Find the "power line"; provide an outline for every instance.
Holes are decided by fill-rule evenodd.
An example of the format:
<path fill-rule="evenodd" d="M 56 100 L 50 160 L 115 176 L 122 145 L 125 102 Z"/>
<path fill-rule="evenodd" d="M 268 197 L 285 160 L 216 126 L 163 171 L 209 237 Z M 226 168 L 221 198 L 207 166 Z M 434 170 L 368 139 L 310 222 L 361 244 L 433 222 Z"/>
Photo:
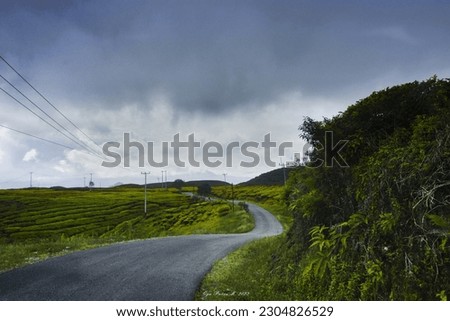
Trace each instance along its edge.
<path fill-rule="evenodd" d="M 36 113 L 27 106 L 20 101 L 1 87 L 0 88 L 1 92 L 2 91 L 20 105 L 25 108 L 32 113 L 37 117 L 53 128 L 61 134 L 83 148 L 83 149 L 87 149 L 85 147 L 66 134 L 42 117 Z M 93 153 L 89 150 L 85 150 L 89 153 L 93 155 L 102 159 L 103 158 L 98 155 L 99 154 Z"/>
<path fill-rule="evenodd" d="M 89 136 L 74 123 L 66 116 L 53 104 L 39 91 L 23 76 L 10 64 L 6 61 L 4 57 L 0 55 L 0 59 L 2 60 L 26 83 L 43 99 L 52 107 L 65 119 L 73 126 L 79 131 L 93 143 L 98 147 L 100 148 L 100 146 Z"/>
<path fill-rule="evenodd" d="M 41 108 L 29 98 L 20 90 L 16 87 L 10 82 L 2 75 L 0 73 L 0 78 L 1 78 L 13 88 L 22 96 L 49 118 L 56 124 L 70 135 L 76 140 L 79 142 L 78 144 L 86 149 L 88 149 L 95 153 L 98 153 L 92 149 L 77 137 L 70 131 L 62 125 L 50 115 L 45 111 Z"/>
<path fill-rule="evenodd" d="M 15 132 L 28 136 L 44 141 L 62 147 L 70 149 L 75 149 L 71 147 L 54 141 L 39 137 L 22 131 L 15 129 L 9 127 L 4 125 L 0 124 L 0 127 L 2 127 Z"/>
<path fill-rule="evenodd" d="M 62 125 L 37 105 L 17 88 L 2 76 L 0 75 L 3 80 L 4 80 L 24 97 L 43 113 L 59 126 L 75 138 L 76 140 L 73 139 L 50 123 L 21 102 L 15 97 L 4 89 L 0 87 L 0 90 L 4 92 L 7 95 L 47 124 L 73 142 L 84 149 L 90 154 L 99 158 L 105 161 L 105 156 L 102 154 L 97 152 L 87 145 L 79 138 L 72 134 L 72 132 Z M 64 118 L 68 122 L 94 144 L 97 148 L 102 149 L 95 141 L 66 116 L 38 90 L 1 55 L 0 54 L 0 59 L 10 68 L 44 100 Z M 9 129 L 51 143 L 67 148 L 74 149 L 74 148 L 42 138 L 10 128 Z M 135 172 L 135 170 L 128 168 L 124 168 L 130 171 Z M 166 175 L 166 181 L 167 179 L 167 173 Z M 6 128 L 6 126 L 1 126 Z"/>

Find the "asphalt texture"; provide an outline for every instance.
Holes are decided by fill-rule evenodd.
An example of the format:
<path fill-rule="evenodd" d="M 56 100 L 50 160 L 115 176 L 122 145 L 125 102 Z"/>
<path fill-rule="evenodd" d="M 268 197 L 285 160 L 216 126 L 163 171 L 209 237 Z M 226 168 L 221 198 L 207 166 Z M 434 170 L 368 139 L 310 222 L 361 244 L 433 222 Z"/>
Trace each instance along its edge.
<path fill-rule="evenodd" d="M 250 212 L 255 216 L 255 227 L 251 232 L 242 234 L 217 234 L 168 237 L 126 242 L 89 250 L 76 252 L 63 256 L 50 259 L 0 274 L 0 300 L 17 301 L 145 301 L 171 301 L 192 300 L 203 278 L 216 261 L 249 241 L 282 233 L 282 226 L 269 212 L 253 204 L 249 204 Z"/>

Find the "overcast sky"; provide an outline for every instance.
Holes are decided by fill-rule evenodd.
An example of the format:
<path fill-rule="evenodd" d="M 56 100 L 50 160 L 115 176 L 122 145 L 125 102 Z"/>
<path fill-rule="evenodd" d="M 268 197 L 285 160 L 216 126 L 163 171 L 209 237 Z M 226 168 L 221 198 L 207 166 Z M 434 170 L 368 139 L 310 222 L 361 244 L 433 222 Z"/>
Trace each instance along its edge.
<path fill-rule="evenodd" d="M 154 142 L 155 160 L 162 159 L 162 141 L 172 142 L 177 132 L 183 142 L 192 134 L 203 145 L 214 140 L 225 147 L 231 143 L 262 142 L 268 132 L 275 143 L 292 142 L 293 146 L 280 161 L 289 161 L 302 146 L 297 129 L 304 116 L 316 118 L 331 117 L 374 91 L 405 82 L 426 79 L 436 74 L 440 78 L 450 77 L 450 1 L 210 1 L 118 1 L 114 0 L 84 1 L 3 1 L 0 13 L 0 54 L 67 117 L 96 142 L 96 146 L 33 92 L 4 62 L 0 60 L 0 73 L 45 111 L 98 153 L 105 142 L 118 141 L 123 146 L 123 133 L 130 133 L 132 139 L 143 143 Z M 38 140 L 0 127 L 0 188 L 27 186 L 32 171 L 34 186 L 81 186 L 92 172 L 97 185 L 108 186 L 117 182 L 143 183 L 142 171 L 151 171 L 150 182 L 157 182 L 162 170 L 167 170 L 168 179 L 222 179 L 225 172 L 229 181 L 240 182 L 273 168 L 264 163 L 262 149 L 251 149 L 262 157 L 259 166 L 248 168 L 240 166 L 240 161 L 252 159 L 234 151 L 232 167 L 175 166 L 169 150 L 169 166 L 162 168 L 140 168 L 134 152 L 130 169 L 103 167 L 101 158 L 93 156 L 35 116 L 4 93 L 0 91 L 0 124 L 71 147 L 67 148 Z M 47 117 L 0 78 L 0 86 L 42 117 Z M 280 162 L 279 154 L 274 150 L 272 161 Z M 201 163 L 201 150 L 196 150 L 195 158 Z"/>

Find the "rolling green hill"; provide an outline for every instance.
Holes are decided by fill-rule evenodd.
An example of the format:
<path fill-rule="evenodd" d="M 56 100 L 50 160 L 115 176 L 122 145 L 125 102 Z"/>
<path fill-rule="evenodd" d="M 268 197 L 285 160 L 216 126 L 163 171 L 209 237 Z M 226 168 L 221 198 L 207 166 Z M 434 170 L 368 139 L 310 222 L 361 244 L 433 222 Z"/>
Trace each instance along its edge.
<path fill-rule="evenodd" d="M 208 201 L 180 193 L 174 189 L 148 189 L 148 214 L 144 215 L 143 188 L 116 188 L 106 189 L 36 189 L 0 190 L 0 271 L 44 258 L 50 255 L 121 241 L 171 235 L 180 235 L 198 233 L 236 233 L 250 231 L 253 227 L 252 217 L 243 208 L 237 207 L 233 213 L 231 204 L 224 201 Z"/>
<path fill-rule="evenodd" d="M 211 186 L 220 186 L 229 185 L 229 184 L 223 181 L 217 180 L 194 180 L 190 181 L 181 181 L 181 186 L 188 187 L 196 187 L 200 186 L 204 184 L 208 184 Z M 117 188 L 142 188 L 144 187 L 143 183 L 142 185 L 136 184 L 120 184 L 114 187 Z M 173 181 L 169 181 L 164 183 L 164 188 L 177 188 L 177 180 Z M 156 188 L 154 189 L 162 188 L 162 184 L 160 183 L 150 183 L 146 185 L 149 188 Z"/>
<path fill-rule="evenodd" d="M 279 168 L 262 174 L 254 178 L 242 183 L 238 184 L 240 186 L 279 186 L 284 185 L 285 177 L 287 181 L 289 174 L 294 168 L 287 167 L 285 168 Z"/>

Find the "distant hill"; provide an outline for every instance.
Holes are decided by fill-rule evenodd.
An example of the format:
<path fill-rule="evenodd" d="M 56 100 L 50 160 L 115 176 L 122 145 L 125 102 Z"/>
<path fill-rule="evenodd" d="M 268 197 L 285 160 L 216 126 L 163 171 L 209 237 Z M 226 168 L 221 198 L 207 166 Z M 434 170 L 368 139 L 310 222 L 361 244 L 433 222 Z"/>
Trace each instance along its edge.
<path fill-rule="evenodd" d="M 185 182 L 185 185 L 188 186 L 195 186 L 197 187 L 204 184 L 208 184 L 211 186 L 219 186 L 228 185 L 230 184 L 220 180 L 197 180 L 193 181 L 189 181 Z"/>
<path fill-rule="evenodd" d="M 239 186 L 254 186 L 258 185 L 263 186 L 280 186 L 284 184 L 284 177 L 283 170 L 285 170 L 286 180 L 289 176 L 289 173 L 295 168 L 284 168 L 286 169 L 280 168 L 276 169 L 262 174 L 254 178 L 242 183 L 236 184 Z M 183 185 L 186 186 L 196 187 L 200 186 L 204 184 L 208 184 L 212 187 L 217 186 L 230 185 L 230 183 L 225 182 L 221 180 L 195 180 L 191 181 L 185 181 Z M 131 188 L 138 187 L 143 187 L 143 184 L 122 184 L 124 185 L 115 184 L 114 187 L 127 187 Z M 151 183 L 147 184 L 147 188 L 161 188 L 163 184 L 159 183 Z M 172 181 L 167 182 L 167 188 L 176 187 L 176 183 Z"/>
<path fill-rule="evenodd" d="M 211 186 L 215 186 L 228 185 L 230 184 L 223 181 L 217 180 L 195 180 L 193 181 L 186 181 L 184 182 L 184 186 L 190 186 L 197 187 L 204 184 L 208 184 Z M 115 184 L 114 187 L 120 187 L 135 188 L 142 187 L 145 185 L 143 184 L 127 184 L 119 185 Z M 148 189 L 149 188 L 161 188 L 163 184 L 159 183 L 151 183 L 147 184 Z M 171 181 L 167 182 L 167 187 L 169 188 L 173 187 L 177 187 L 176 186 L 174 181 Z"/>
<path fill-rule="evenodd" d="M 238 184 L 240 186 L 251 186 L 260 185 L 264 186 L 283 185 L 284 183 L 284 175 L 283 170 L 285 170 L 286 180 L 289 176 L 289 172 L 293 170 L 295 168 L 280 168 L 264 173 L 254 178 L 249 180 L 249 181 Z"/>
<path fill-rule="evenodd" d="M 114 188 L 122 187 L 123 188 L 134 188 L 143 187 L 143 183 L 142 185 L 136 184 L 131 184 L 133 183 L 127 184 L 121 184 L 117 183 L 112 186 Z M 149 186 L 152 184 L 147 184 L 147 186 Z"/>

